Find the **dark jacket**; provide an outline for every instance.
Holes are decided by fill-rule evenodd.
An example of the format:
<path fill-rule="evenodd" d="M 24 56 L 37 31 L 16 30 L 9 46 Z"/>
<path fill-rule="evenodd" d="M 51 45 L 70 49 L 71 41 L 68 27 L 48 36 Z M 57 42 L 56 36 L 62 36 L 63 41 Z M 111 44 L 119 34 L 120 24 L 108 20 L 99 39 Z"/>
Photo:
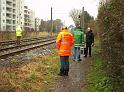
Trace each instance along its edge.
<path fill-rule="evenodd" d="M 92 30 L 86 33 L 86 44 L 88 45 L 92 45 L 93 42 L 94 44 L 94 35 L 92 31 Z"/>

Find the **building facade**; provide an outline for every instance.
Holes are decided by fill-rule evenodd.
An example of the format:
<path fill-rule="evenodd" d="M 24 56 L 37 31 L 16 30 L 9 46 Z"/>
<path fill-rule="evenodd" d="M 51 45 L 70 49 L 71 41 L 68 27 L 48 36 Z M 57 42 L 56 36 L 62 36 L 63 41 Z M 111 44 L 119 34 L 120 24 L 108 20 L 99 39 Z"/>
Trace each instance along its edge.
<path fill-rule="evenodd" d="M 0 29 L 1 31 L 5 31 L 8 30 L 6 31 L 11 31 L 15 30 L 16 26 L 16 0 L 0 0 Z"/>
<path fill-rule="evenodd" d="M 24 6 L 24 29 L 28 31 L 34 30 L 35 28 L 35 15 L 34 11 L 29 9 L 28 6 Z"/>
<path fill-rule="evenodd" d="M 31 29 L 34 30 L 35 30 L 35 12 L 32 10 L 30 10 L 30 19 L 31 23 L 30 21 Z"/>
<path fill-rule="evenodd" d="M 15 31 L 17 25 L 20 25 L 23 30 L 26 28 L 35 29 L 35 15 L 34 11 L 33 11 L 27 8 L 29 7 L 25 6 L 24 7 L 25 1 L 26 0 L 0 0 L 0 31 Z"/>
<path fill-rule="evenodd" d="M 16 26 L 19 25 L 20 25 L 23 30 L 24 27 L 24 4 L 25 0 L 16 0 Z"/>
<path fill-rule="evenodd" d="M 39 27 L 41 23 L 41 19 L 37 18 L 35 18 L 35 30 L 38 31 L 39 31 Z"/>

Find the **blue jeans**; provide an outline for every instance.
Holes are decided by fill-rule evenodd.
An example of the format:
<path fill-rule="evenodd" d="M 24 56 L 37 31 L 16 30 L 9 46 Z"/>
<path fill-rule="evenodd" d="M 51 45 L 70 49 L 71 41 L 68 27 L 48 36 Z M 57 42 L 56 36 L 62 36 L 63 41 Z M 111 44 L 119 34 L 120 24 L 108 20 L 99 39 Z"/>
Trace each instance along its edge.
<path fill-rule="evenodd" d="M 61 66 L 60 71 L 61 73 L 68 72 L 69 72 L 69 56 L 60 56 Z"/>
<path fill-rule="evenodd" d="M 81 52 L 80 47 L 74 47 L 73 50 L 73 60 L 80 60 L 80 58 Z"/>

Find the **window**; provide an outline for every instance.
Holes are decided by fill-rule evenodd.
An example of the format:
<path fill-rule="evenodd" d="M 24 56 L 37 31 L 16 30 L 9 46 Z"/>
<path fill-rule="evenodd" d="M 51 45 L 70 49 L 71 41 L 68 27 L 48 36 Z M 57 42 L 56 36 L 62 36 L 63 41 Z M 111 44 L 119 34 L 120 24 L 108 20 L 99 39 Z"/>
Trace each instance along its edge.
<path fill-rule="evenodd" d="M 5 10 L 5 7 L 3 7 L 3 10 Z"/>
<path fill-rule="evenodd" d="M 14 7 L 17 5 L 13 4 L 13 8 Z"/>
<path fill-rule="evenodd" d="M 16 23 L 14 19 L 13 22 L 14 25 Z"/>
<path fill-rule="evenodd" d="M 14 20 L 16 17 L 16 15 L 13 15 Z"/>
<path fill-rule="evenodd" d="M 14 14 L 16 12 L 14 8 L 13 11 Z"/>
<path fill-rule="evenodd" d="M 5 20 L 3 20 L 3 23 L 5 23 Z"/>
<path fill-rule="evenodd" d="M 5 26 L 3 26 L 3 30 L 5 30 Z"/>
<path fill-rule="evenodd" d="M 5 16 L 5 13 L 3 13 L 3 16 Z"/>

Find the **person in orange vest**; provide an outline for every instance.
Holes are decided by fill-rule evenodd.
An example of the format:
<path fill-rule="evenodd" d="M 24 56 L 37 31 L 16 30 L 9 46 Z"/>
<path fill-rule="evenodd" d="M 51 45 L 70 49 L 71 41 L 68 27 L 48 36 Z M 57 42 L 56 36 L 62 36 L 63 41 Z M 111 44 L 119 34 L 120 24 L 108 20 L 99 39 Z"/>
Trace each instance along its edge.
<path fill-rule="evenodd" d="M 56 42 L 56 46 L 58 50 L 58 54 L 60 55 L 60 59 L 61 63 L 60 71 L 59 75 L 62 76 L 68 76 L 69 68 L 69 57 L 71 54 L 71 48 L 74 44 L 74 39 L 72 34 L 68 32 L 68 31 L 67 27 L 63 27 L 62 30 L 58 35 Z"/>

